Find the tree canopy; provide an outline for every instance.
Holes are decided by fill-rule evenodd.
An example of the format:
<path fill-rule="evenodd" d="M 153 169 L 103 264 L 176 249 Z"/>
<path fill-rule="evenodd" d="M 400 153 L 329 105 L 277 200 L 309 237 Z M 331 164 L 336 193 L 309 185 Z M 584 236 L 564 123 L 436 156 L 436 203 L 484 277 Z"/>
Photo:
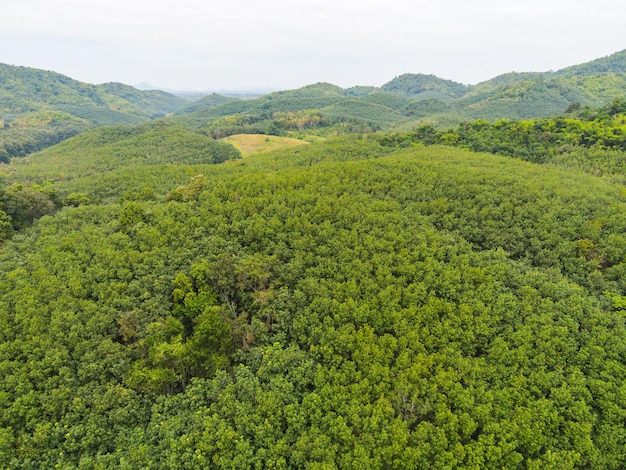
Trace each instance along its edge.
<path fill-rule="evenodd" d="M 220 165 L 158 166 L 170 179 L 143 165 L 90 176 L 93 191 L 84 197 L 96 198 L 97 179 L 142 177 L 148 197 L 128 196 L 120 186 L 118 198 L 69 205 L 6 242 L 0 255 L 0 336 L 3 408 L 0 412 L 1 464 L 6 467 L 157 468 L 620 468 L 626 465 L 623 390 L 626 376 L 625 296 L 626 224 L 622 186 L 582 172 L 442 146 L 382 147 L 377 138 L 353 136 L 246 158 Z M 182 183 L 173 183 L 183 168 L 187 175 Z"/>
<path fill-rule="evenodd" d="M 428 76 L 401 76 L 386 91 L 370 87 L 340 88 L 325 82 L 252 100 L 230 100 L 214 95 L 169 118 L 89 129 L 88 118 L 57 109 L 28 109 L 4 123 L 5 151 L 0 158 L 0 260 L 0 468 L 248 469 L 252 468 L 617 469 L 626 468 L 626 108 L 622 95 L 597 108 L 568 94 L 565 83 L 622 83 L 615 71 L 588 72 L 614 66 L 620 55 L 578 69 L 552 74 L 510 74 L 470 88 Z M 82 86 L 63 76 L 41 74 L 41 92 L 62 99 L 76 95 L 131 108 L 142 98 L 125 85 Z M 477 111 L 486 102 L 499 114 L 504 103 L 532 104 L 545 91 L 565 112 L 551 117 L 458 121 L 461 100 Z M 241 153 L 228 141 L 241 144 L 251 132 L 257 145 Z M 449 127 L 415 121 L 435 114 Z M 299 137 L 305 140 L 270 138 L 269 134 Z M 64 141 L 42 150 L 56 139 L 61 131 Z"/>

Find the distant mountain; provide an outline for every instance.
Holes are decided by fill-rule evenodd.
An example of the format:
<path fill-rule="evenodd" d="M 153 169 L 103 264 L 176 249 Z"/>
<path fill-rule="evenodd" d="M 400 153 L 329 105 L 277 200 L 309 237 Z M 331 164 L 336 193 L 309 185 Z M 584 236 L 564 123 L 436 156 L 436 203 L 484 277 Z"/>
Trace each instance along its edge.
<path fill-rule="evenodd" d="M 168 119 L 178 124 L 198 129 L 207 129 L 216 137 L 245 133 L 256 133 L 281 135 L 292 131 L 297 132 L 314 129 L 324 132 L 334 132 L 338 130 L 355 131 L 368 131 L 386 129 L 394 124 L 408 119 L 403 109 L 409 103 L 406 98 L 382 92 L 373 87 L 352 88 L 347 90 L 328 83 L 317 83 L 297 89 L 275 92 L 256 99 L 231 101 L 216 105 L 214 99 L 205 106 L 198 109 L 198 102 L 180 111 Z"/>
<path fill-rule="evenodd" d="M 626 73 L 626 50 L 623 50 L 602 58 L 596 59 L 583 64 L 571 66 L 560 70 L 555 73 L 556 75 L 565 76 L 576 76 L 600 74 L 611 73 Z"/>
<path fill-rule="evenodd" d="M 301 113 L 305 111 L 315 111 L 336 104 L 348 98 L 342 88 L 328 83 L 316 83 L 299 89 L 276 92 L 252 100 L 234 100 L 215 106 L 214 100 L 210 100 L 207 105 L 199 109 L 194 105 L 178 112 L 171 120 L 179 124 L 195 128 L 204 128 L 210 123 L 214 123 L 220 120 L 225 121 L 215 124 L 222 129 L 227 128 L 226 135 L 241 133 L 278 133 L 280 125 L 277 121 L 295 113 Z M 223 137 L 222 131 L 215 133 L 216 136 Z"/>
<path fill-rule="evenodd" d="M 381 87 L 381 90 L 403 96 L 409 98 L 417 98 L 426 99 L 435 98 L 447 100 L 461 97 L 468 91 L 469 87 L 465 85 L 449 80 L 442 79 L 433 75 L 415 74 L 405 74 L 395 78 Z"/>
<path fill-rule="evenodd" d="M 114 121 L 118 124 L 137 122 L 164 116 L 179 109 L 187 104 L 184 100 L 171 94 L 157 90 L 141 91 L 126 85 L 111 83 L 100 85 L 93 85 L 74 80 L 66 76 L 53 72 L 30 68 L 0 64 L 0 99 L 2 103 L 0 118 L 7 120 L 28 112 L 47 110 L 66 111 L 95 125 L 108 124 Z"/>
<path fill-rule="evenodd" d="M 192 113 L 201 109 L 210 108 L 232 101 L 236 100 L 236 98 L 227 97 L 222 95 L 213 93 L 209 95 L 204 96 L 201 98 L 192 102 L 185 107 L 178 111 L 178 114 L 188 114 Z"/>
<path fill-rule="evenodd" d="M 156 90 L 159 88 L 149 83 L 144 81 L 145 82 L 141 82 L 133 86 L 135 88 L 139 90 Z"/>
<path fill-rule="evenodd" d="M 172 94 L 159 90 L 138 90 L 130 86 L 119 83 L 106 83 L 101 85 L 97 85 L 98 88 L 109 94 L 119 97 L 133 106 L 142 114 L 146 115 L 152 119 L 162 117 L 176 111 L 187 104 L 186 101 Z"/>
<path fill-rule="evenodd" d="M 102 125 L 133 124 L 170 115 L 167 119 L 179 125 L 201 130 L 217 138 L 243 133 L 286 135 L 291 133 L 312 132 L 322 135 L 345 132 L 368 132 L 380 130 L 406 130 L 425 123 L 446 127 L 467 120 L 528 119 L 562 114 L 571 105 L 577 102 L 581 106 L 601 106 L 616 98 L 626 96 L 626 50 L 606 57 L 553 72 L 510 72 L 472 86 L 424 74 L 403 74 L 380 87 L 358 86 L 345 89 L 329 83 L 317 83 L 293 90 L 278 91 L 254 98 L 247 96 L 236 97 L 213 93 L 192 101 L 160 90 L 141 90 L 118 83 L 95 85 L 82 83 L 57 73 L 23 67 L 0 65 L 0 161 L 6 161 L 12 156 L 21 156 L 46 147 L 86 129 Z"/>
<path fill-rule="evenodd" d="M 95 85 L 80 82 L 58 73 L 25 67 L 0 64 L 0 159 L 5 159 L 11 156 L 21 156 L 39 150 L 89 128 L 104 125 L 134 124 L 165 116 L 185 106 L 188 102 L 171 94 L 159 90 L 143 91 L 118 83 Z"/>
<path fill-rule="evenodd" d="M 523 119 L 550 116 L 563 113 L 573 102 L 584 106 L 599 106 L 626 95 L 626 50 L 588 63 L 570 67 L 556 72 L 514 72 L 501 75 L 473 86 L 467 85 L 425 74 L 404 74 L 379 87 L 355 87 L 344 89 L 328 83 L 318 83 L 298 89 L 272 93 L 254 100 L 229 102 L 220 104 L 214 99 L 196 103 L 180 111 L 173 119 L 182 125 L 207 129 L 219 136 L 245 132 L 281 134 L 316 127 L 321 132 L 336 132 L 341 129 L 370 131 L 408 128 L 423 123 L 446 126 L 466 120 Z"/>

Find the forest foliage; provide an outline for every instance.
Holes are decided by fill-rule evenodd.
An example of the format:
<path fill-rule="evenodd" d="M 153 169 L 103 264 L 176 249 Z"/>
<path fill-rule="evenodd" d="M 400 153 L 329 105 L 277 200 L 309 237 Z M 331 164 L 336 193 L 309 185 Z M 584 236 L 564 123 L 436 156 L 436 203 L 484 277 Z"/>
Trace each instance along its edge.
<path fill-rule="evenodd" d="M 469 121 L 446 128 L 423 124 L 408 132 L 381 133 L 398 117 L 448 113 L 455 100 L 420 99 L 408 102 L 398 89 L 462 93 L 462 89 L 430 76 L 403 76 L 395 93 L 361 86 L 346 90 L 325 83 L 247 101 L 207 97 L 205 110 L 189 109 L 172 117 L 134 125 L 101 127 L 83 132 L 49 148 L 0 165 L 0 469 L 68 468 L 99 469 L 395 468 L 618 469 L 626 467 L 626 120 L 623 97 L 596 108 L 574 101 L 559 116 Z M 269 133 L 307 136 L 309 144 L 244 155 L 220 137 L 239 132 L 271 145 Z M 559 75 L 571 79 L 616 61 L 611 57 Z M 524 73 L 499 78 L 498 88 L 545 78 Z M 26 120 L 47 123 L 43 115 L 32 109 Z M 133 90 L 109 84 L 108 90 L 122 96 Z M 81 121 L 56 111 L 55 119 Z"/>
<path fill-rule="evenodd" d="M 284 136 L 296 134 L 304 129 L 322 136 L 340 133 L 400 130 L 423 124 L 432 124 L 439 128 L 479 119 L 490 121 L 505 119 L 515 120 L 548 117 L 561 114 L 575 102 L 583 106 L 600 106 L 626 94 L 626 80 L 623 71 L 626 66 L 626 50 L 598 60 L 553 72 L 505 74 L 475 85 L 466 85 L 424 74 L 404 74 L 379 87 L 356 87 L 345 89 L 326 83 L 319 83 L 298 89 L 273 93 L 256 99 L 216 104 L 217 100 L 211 99 L 204 108 L 195 104 L 178 112 L 175 121 L 184 126 L 206 129 L 218 138 L 241 133 L 270 134 Z"/>
<path fill-rule="evenodd" d="M 77 81 L 58 73 L 25 67 L 19 67 L 0 64 L 0 162 L 8 162 L 11 157 L 21 157 L 48 147 L 95 126 L 136 124 L 164 116 L 184 107 L 187 103 L 184 99 L 161 91 L 141 91 L 129 86 L 118 83 L 108 83 L 100 85 L 92 85 Z"/>
<path fill-rule="evenodd" d="M 443 128 L 469 120 L 528 119 L 562 114 L 573 102 L 585 106 L 599 106 L 626 93 L 626 83 L 623 72 L 626 67 L 626 50 L 607 57 L 554 72 L 505 74 L 475 85 L 466 85 L 424 74 L 404 74 L 379 87 L 360 86 L 344 89 L 328 83 L 318 83 L 294 90 L 276 92 L 254 99 L 237 99 L 216 94 L 210 94 L 190 104 L 183 99 L 158 90 L 142 91 L 117 83 L 94 85 L 82 83 L 53 72 L 0 64 L 0 161 L 8 161 L 11 157 L 22 156 L 47 147 L 94 126 L 136 124 L 175 113 L 172 121 L 179 125 L 202 130 L 217 138 L 244 133 L 299 137 L 304 130 L 324 136 L 342 133 L 406 130 L 421 124 L 431 124 Z M 25 117 L 38 115 L 37 123 L 25 125 Z"/>
<path fill-rule="evenodd" d="M 212 165 L 136 165 L 65 182 L 91 181 L 89 200 L 71 203 L 5 242 L 0 257 L 0 339 L 3 407 L 0 411 L 0 465 L 9 468 L 272 468 L 620 468 L 626 465 L 623 391 L 626 386 L 626 283 L 626 202 L 622 185 L 578 171 L 442 146 L 383 146 L 375 136 L 344 137 Z M 111 175 L 142 183 L 132 194 L 119 185 L 117 198 L 97 193 Z M 111 133 L 150 136 L 133 128 L 90 133 L 107 142 Z"/>
<path fill-rule="evenodd" d="M 411 133 L 386 135 L 380 138 L 383 145 L 404 146 L 418 143 L 427 145 L 438 144 L 455 146 L 479 152 L 487 152 L 521 159 L 538 163 L 548 163 L 579 168 L 597 175 L 609 174 L 626 176 L 626 162 L 623 157 L 626 147 L 626 100 L 620 97 L 600 108 L 583 107 L 578 103 L 574 103 L 568 107 L 565 114 L 557 117 L 517 121 L 502 119 L 491 123 L 485 120 L 463 123 L 455 128 L 440 130 L 431 125 L 420 126 Z"/>
<path fill-rule="evenodd" d="M 5 169 L 8 178 L 15 180 L 26 180 L 39 183 L 69 180 L 129 167 L 163 165 L 215 164 L 231 159 L 240 158 L 240 153 L 230 144 L 217 141 L 210 137 L 198 132 L 169 124 L 161 120 L 135 126 L 101 127 L 81 134 L 58 145 L 22 159 L 15 160 L 12 166 Z"/>

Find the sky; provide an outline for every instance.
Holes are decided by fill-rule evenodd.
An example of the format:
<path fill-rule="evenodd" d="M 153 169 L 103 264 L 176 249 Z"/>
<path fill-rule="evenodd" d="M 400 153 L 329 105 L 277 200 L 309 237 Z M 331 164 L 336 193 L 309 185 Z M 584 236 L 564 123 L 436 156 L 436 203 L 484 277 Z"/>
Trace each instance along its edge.
<path fill-rule="evenodd" d="M 467 84 L 474 84 L 506 72 L 547 71 L 585 62 L 626 49 L 626 3 L 622 0 L 527 0 L 523 1 L 491 0 L 308 0 L 105 0 L 0 0 L 0 62 L 55 71 L 88 83 L 120 82 L 132 85 L 147 82 L 161 88 L 176 90 L 290 89 L 318 82 L 329 82 L 342 87 L 361 85 L 379 86 L 404 73 L 425 73 Z"/>

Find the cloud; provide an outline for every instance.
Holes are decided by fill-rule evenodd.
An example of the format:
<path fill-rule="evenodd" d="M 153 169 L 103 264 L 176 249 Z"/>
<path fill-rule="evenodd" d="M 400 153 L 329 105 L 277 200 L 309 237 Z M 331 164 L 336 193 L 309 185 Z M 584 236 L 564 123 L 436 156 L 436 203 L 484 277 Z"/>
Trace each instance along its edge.
<path fill-rule="evenodd" d="M 384 75 L 413 71 L 438 74 L 464 82 L 472 82 L 511 70 L 538 70 L 561 67 L 611 53 L 624 47 L 621 24 L 626 8 L 616 0 L 600 0 L 591 8 L 587 2 L 558 0 L 530 0 L 515 3 L 490 0 L 460 1 L 356 0 L 319 0 L 314 2 L 298 0 L 216 0 L 209 2 L 197 0 L 106 0 L 0 0 L 0 38 L 19 50 L 0 52 L 0 63 L 10 57 L 21 57 L 36 66 L 42 59 L 36 48 L 48 49 L 50 62 L 55 56 L 69 64 L 73 55 L 96 53 L 108 71 L 112 69 L 120 74 L 119 80 L 130 80 L 131 72 L 150 74 L 158 72 L 173 80 L 205 74 L 232 82 L 246 80 L 252 83 L 260 78 L 302 84 L 324 77 L 366 84 Z M 137 55 L 136 66 L 129 68 L 131 54 Z M 158 81 L 159 77 L 145 76 L 139 80 Z M 93 68 L 94 59 L 83 58 Z M 303 79 L 305 71 L 312 76 L 310 80 Z M 78 62 L 72 68 L 81 68 Z"/>

